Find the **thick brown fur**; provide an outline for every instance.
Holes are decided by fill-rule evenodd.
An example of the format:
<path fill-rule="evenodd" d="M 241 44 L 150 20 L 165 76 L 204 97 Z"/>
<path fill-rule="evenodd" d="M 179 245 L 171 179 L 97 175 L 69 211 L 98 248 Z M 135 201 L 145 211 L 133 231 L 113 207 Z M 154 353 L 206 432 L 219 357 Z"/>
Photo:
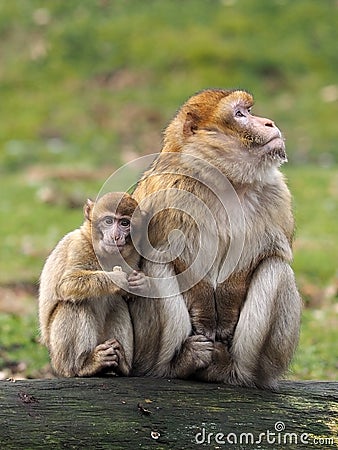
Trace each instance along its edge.
<path fill-rule="evenodd" d="M 46 261 L 40 279 L 39 304 L 39 313 L 41 340 L 49 350 L 53 369 L 58 376 L 89 376 L 103 372 L 112 371 L 118 374 L 129 375 L 133 356 L 133 330 L 128 307 L 123 288 L 128 288 L 128 271 L 138 270 L 140 258 L 131 241 L 127 241 L 120 253 L 126 263 L 123 271 L 113 271 L 113 266 L 120 263 L 117 253 L 108 256 L 100 253 L 100 248 L 95 246 L 101 242 L 99 222 L 108 214 L 120 214 L 131 218 L 138 203 L 127 194 L 119 193 L 107 193 L 96 202 L 88 200 L 84 207 L 85 219 L 82 227 L 69 233 L 59 242 Z M 136 229 L 140 226 L 136 217 L 134 225 Z"/>
<path fill-rule="evenodd" d="M 168 208 L 157 213 L 149 228 L 149 239 L 156 249 L 165 250 L 170 233 L 175 229 L 183 231 L 186 239 L 183 251 L 170 262 L 156 263 L 149 260 L 144 262 L 145 271 L 149 276 L 165 278 L 182 272 L 193 263 L 200 248 L 200 233 L 209 237 L 211 244 L 216 241 L 217 249 L 213 263 L 205 276 L 195 286 L 171 297 L 169 285 L 167 298 L 145 301 L 143 311 L 138 303 L 130 310 L 135 324 L 136 373 L 141 375 L 154 374 L 160 376 L 174 374 L 175 358 L 190 339 L 204 336 L 209 340 L 214 338 L 212 358 L 208 346 L 191 348 L 190 359 L 202 360 L 205 367 L 195 371 L 195 377 L 205 380 L 275 389 L 278 380 L 287 369 L 298 341 L 301 303 L 290 264 L 292 257 L 291 247 L 294 228 L 290 194 L 279 167 L 286 159 L 284 142 L 280 132 L 271 120 L 253 116 L 250 111 L 254 100 L 248 92 L 237 90 L 231 91 L 214 89 L 203 91 L 193 96 L 183 105 L 165 131 L 162 153 L 140 181 L 134 195 L 138 202 L 145 202 L 147 210 L 156 212 L 164 206 Z M 197 201 L 190 204 L 197 220 L 189 220 L 185 213 L 171 207 L 177 196 L 170 189 L 190 193 L 208 207 L 216 221 L 216 230 L 211 232 L 203 210 Z M 233 214 L 225 209 L 221 201 L 210 186 L 216 186 L 220 174 L 230 182 L 218 185 L 226 201 L 230 196 L 230 190 L 234 190 L 240 210 L 235 213 L 243 219 L 231 224 Z M 243 248 L 233 267 L 227 261 L 231 241 L 237 239 Z M 208 247 L 201 250 L 208 257 Z M 148 197 L 159 192 L 159 197 Z"/>

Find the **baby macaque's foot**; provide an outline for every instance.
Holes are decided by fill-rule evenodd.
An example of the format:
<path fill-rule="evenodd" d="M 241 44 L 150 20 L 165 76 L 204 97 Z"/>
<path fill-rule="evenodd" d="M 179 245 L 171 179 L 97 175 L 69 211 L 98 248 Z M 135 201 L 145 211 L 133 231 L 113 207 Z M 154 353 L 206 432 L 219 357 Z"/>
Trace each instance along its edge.
<path fill-rule="evenodd" d="M 116 372 L 126 376 L 130 373 L 130 367 L 126 360 L 126 359 L 123 347 L 118 340 L 114 339 L 110 339 L 101 344 L 96 347 L 95 351 L 98 351 L 100 355 L 102 363 L 102 370 L 112 368 L 114 372 Z"/>
<path fill-rule="evenodd" d="M 93 352 L 93 361 L 97 366 L 97 372 L 107 369 L 115 369 L 118 367 L 119 359 L 119 354 L 118 352 L 120 345 L 118 341 L 114 339 L 108 340 L 101 344 L 97 345 Z"/>
<path fill-rule="evenodd" d="M 119 365 L 119 351 L 120 345 L 118 341 L 114 339 L 108 340 L 101 344 L 97 345 L 94 349 L 88 356 L 84 362 L 81 368 L 76 375 L 85 377 L 88 376 L 92 376 L 104 371 L 111 370 L 115 372 Z"/>

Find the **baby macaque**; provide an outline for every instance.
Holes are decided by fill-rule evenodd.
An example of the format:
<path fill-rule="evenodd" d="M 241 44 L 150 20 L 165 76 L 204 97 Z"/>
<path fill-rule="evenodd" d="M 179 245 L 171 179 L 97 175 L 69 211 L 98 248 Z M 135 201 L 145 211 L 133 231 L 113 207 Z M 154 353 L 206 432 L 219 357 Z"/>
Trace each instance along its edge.
<path fill-rule="evenodd" d="M 135 200 L 128 194 L 115 192 L 106 194 L 95 202 L 88 199 L 84 207 L 85 220 L 80 228 L 67 234 L 57 245 L 46 261 L 40 279 L 39 306 L 39 316 L 42 341 L 49 350 L 53 369 L 58 376 L 70 377 L 77 376 L 90 376 L 101 373 L 110 372 L 121 375 L 129 375 L 133 357 L 133 328 L 129 312 L 128 296 L 146 295 L 147 282 L 144 275 L 139 269 L 140 257 L 133 244 L 142 236 L 140 231 L 142 215 Z M 136 230 L 136 239 L 132 234 L 132 230 Z"/>

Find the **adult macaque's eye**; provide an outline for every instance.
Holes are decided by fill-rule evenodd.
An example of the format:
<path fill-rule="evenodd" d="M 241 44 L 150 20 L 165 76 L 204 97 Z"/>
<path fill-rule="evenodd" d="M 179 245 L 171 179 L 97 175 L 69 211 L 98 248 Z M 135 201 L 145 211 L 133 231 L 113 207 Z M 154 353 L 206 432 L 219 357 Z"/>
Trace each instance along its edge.
<path fill-rule="evenodd" d="M 242 112 L 238 110 L 237 112 L 236 110 L 235 116 L 238 117 L 245 117 L 245 116 Z"/>
<path fill-rule="evenodd" d="M 130 226 L 130 220 L 126 219 L 122 219 L 120 222 L 121 226 L 126 227 Z"/>

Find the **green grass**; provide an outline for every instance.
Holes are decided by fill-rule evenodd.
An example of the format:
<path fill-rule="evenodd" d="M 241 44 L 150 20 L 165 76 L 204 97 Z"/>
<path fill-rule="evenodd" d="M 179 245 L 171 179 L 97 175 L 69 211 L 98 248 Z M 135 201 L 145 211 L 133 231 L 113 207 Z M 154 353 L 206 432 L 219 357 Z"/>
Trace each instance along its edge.
<path fill-rule="evenodd" d="M 337 380 L 337 376 L 338 364 L 337 360 L 338 318 L 338 303 L 334 305 L 328 305 L 324 308 L 318 309 L 307 309 L 303 311 L 300 341 L 291 369 L 290 377 L 293 379 L 333 380 Z"/>
<path fill-rule="evenodd" d="M 38 343 L 39 336 L 38 331 L 38 327 L 36 315 L 30 314 L 24 316 L 15 314 L 2 313 L 0 316 L 1 340 L 0 351 L 0 372 L 4 370 L 4 376 L 9 377 L 14 374 L 18 377 L 42 377 L 47 369 L 48 363 L 48 352 L 42 345 Z"/>
<path fill-rule="evenodd" d="M 308 166 L 302 167 L 292 167 L 286 167 L 284 171 L 287 175 L 289 186 L 293 195 L 296 224 L 296 234 L 293 265 L 300 283 L 311 283 L 323 288 L 330 286 L 337 282 L 337 268 L 338 245 L 337 234 L 338 212 L 338 172 L 336 168 L 321 168 Z"/>
<path fill-rule="evenodd" d="M 37 281 L 44 259 L 63 234 L 79 226 L 82 219 L 82 213 L 81 209 L 68 208 L 62 204 L 58 205 L 51 205 L 39 201 L 38 192 L 42 188 L 40 184 L 31 184 L 17 175 L 8 175 L 2 177 L 0 182 L 1 190 L 7 194 L 1 197 L 0 204 L 1 217 L 0 228 L 3 237 L 2 244 L 2 256 L 0 266 L 0 283 L 9 283 L 16 280 L 23 281 Z M 91 193 L 88 185 L 79 192 L 85 197 L 85 192 Z M 62 196 L 62 191 L 56 189 L 56 195 Z M 72 189 L 68 184 L 64 189 Z M 78 187 L 76 185 L 73 189 L 77 192 Z"/>
<path fill-rule="evenodd" d="M 334 119 L 338 111 L 336 74 L 338 68 L 336 15 L 337 7 L 335 0 L 320 2 L 312 0 L 257 1 L 245 0 L 231 2 L 218 0 L 150 1 L 125 0 L 120 2 L 93 2 L 89 0 L 74 0 L 70 2 L 18 0 L 14 2 L 2 2 L 0 6 L 1 119 L 0 158 L 2 169 L 15 169 L 36 161 L 57 162 L 60 158 L 65 162 L 86 161 L 91 164 L 118 163 L 118 153 L 111 148 L 123 149 L 130 146 L 140 152 L 154 151 L 146 136 L 150 129 L 159 131 L 180 103 L 195 91 L 209 86 L 242 87 L 255 92 L 258 114 L 270 116 L 285 130 L 290 147 L 297 150 L 290 156 L 294 161 L 330 164 L 337 161 L 337 129 Z"/>

